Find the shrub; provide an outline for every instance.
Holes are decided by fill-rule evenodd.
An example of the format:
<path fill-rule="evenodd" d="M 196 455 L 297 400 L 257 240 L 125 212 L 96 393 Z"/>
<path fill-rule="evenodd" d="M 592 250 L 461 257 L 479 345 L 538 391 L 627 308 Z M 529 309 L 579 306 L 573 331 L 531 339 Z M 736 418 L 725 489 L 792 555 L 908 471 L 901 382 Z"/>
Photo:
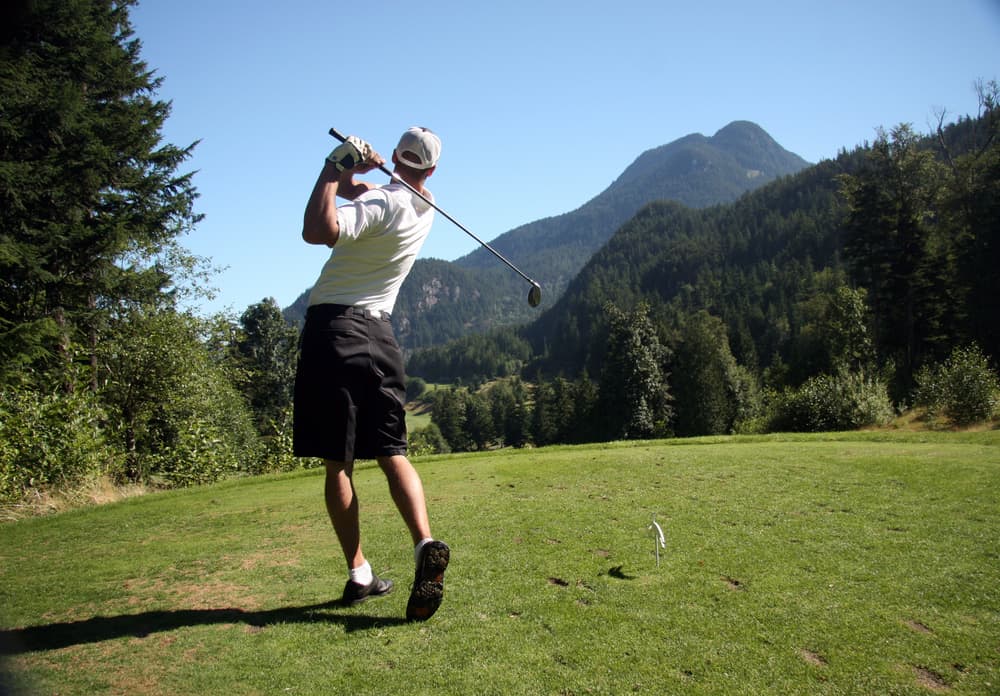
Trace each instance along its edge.
<path fill-rule="evenodd" d="M 851 372 L 843 369 L 832 375 L 825 374 L 812 377 L 797 389 L 787 389 L 776 397 L 768 430 L 778 430 L 815 432 L 858 429 L 857 428 L 888 423 L 893 417 L 894 413 L 885 382 L 861 372 Z"/>
<path fill-rule="evenodd" d="M 0 500 L 15 501 L 32 488 L 61 486 L 100 476 L 113 468 L 115 460 L 113 450 L 106 442 L 101 429 L 103 411 L 93 394 L 87 390 L 51 395 L 27 389 L 11 387 L 0 390 Z"/>
<path fill-rule="evenodd" d="M 427 388 L 427 384 L 425 380 L 419 377 L 409 377 L 406 382 L 406 397 L 407 401 L 412 401 L 418 399 L 425 394 Z"/>
<path fill-rule="evenodd" d="M 424 428 L 415 430 L 409 434 L 408 441 L 408 451 L 411 456 L 417 457 L 423 455 L 451 453 L 451 449 L 442 434 L 438 426 L 433 422 Z"/>
<path fill-rule="evenodd" d="M 955 348 L 945 363 L 921 367 L 916 376 L 915 403 L 926 408 L 928 417 L 933 419 L 943 415 L 959 426 L 988 420 L 996 414 L 1000 405 L 1000 383 L 996 374 L 990 367 L 987 359 L 977 345 Z"/>

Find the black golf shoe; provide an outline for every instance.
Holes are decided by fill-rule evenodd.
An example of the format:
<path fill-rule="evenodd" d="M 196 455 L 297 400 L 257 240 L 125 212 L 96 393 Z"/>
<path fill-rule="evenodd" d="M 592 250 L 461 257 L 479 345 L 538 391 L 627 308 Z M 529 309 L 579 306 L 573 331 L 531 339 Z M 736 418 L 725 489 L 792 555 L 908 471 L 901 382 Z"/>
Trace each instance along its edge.
<path fill-rule="evenodd" d="M 406 610 L 406 619 L 412 621 L 421 621 L 429 619 L 437 610 L 442 602 L 444 575 L 450 559 L 450 549 L 446 543 L 434 540 L 429 542 L 422 547 L 416 569 L 415 578 Z"/>
<path fill-rule="evenodd" d="M 359 604 L 372 597 L 377 597 L 385 595 L 391 592 L 393 585 L 392 580 L 383 580 L 373 574 L 372 582 L 367 585 L 364 585 L 348 580 L 345 586 L 343 596 L 341 601 L 344 606 L 351 606 Z"/>

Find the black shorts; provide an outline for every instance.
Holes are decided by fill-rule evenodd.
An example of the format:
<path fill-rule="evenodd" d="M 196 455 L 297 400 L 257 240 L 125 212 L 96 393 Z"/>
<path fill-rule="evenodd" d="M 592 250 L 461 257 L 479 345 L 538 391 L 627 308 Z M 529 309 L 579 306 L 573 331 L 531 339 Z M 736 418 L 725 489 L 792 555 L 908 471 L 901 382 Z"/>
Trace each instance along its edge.
<path fill-rule="evenodd" d="M 402 354 L 394 336 L 388 316 L 342 305 L 324 304 L 309 307 L 302 333 L 294 396 L 293 450 L 296 456 L 321 458 L 351 463 L 355 460 L 403 454 L 407 453 L 407 437 L 404 408 L 405 382 Z"/>

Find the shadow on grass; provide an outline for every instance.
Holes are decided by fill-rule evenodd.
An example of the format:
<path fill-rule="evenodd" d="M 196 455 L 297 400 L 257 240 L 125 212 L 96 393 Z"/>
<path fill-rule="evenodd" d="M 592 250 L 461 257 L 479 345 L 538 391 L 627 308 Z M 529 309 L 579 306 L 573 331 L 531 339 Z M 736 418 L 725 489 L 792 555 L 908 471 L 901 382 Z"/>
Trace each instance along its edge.
<path fill-rule="evenodd" d="M 333 613 L 327 610 L 336 609 L 348 610 L 337 600 L 329 602 L 299 607 L 286 607 L 261 611 L 247 611 L 237 608 L 165 610 L 106 617 L 98 616 L 85 620 L 57 623 L 0 631 L 0 655 L 13 655 L 31 652 L 53 650 L 81 644 L 100 642 L 129 636 L 143 638 L 155 633 L 193 626 L 244 623 L 252 630 L 261 630 L 270 625 L 285 623 L 341 623 L 347 632 L 394 626 L 409 623 L 404 618 L 380 617 L 350 613 Z"/>

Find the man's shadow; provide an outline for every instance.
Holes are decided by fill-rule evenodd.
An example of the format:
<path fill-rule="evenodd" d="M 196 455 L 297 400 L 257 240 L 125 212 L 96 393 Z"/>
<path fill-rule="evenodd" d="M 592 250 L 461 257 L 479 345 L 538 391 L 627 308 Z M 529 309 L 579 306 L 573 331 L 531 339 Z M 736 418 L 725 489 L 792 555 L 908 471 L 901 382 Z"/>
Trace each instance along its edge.
<path fill-rule="evenodd" d="M 144 638 L 155 633 L 193 626 L 235 623 L 242 623 L 253 629 L 263 629 L 277 623 L 340 623 L 349 632 L 409 623 L 403 618 L 334 613 L 329 610 L 344 608 L 339 599 L 330 602 L 298 607 L 288 607 L 259 611 L 247 611 L 237 608 L 164 610 L 114 616 L 97 616 L 83 620 L 48 624 L 17 629 L 0 630 L 0 655 L 13 655 L 31 652 L 52 650 L 82 644 L 99 642 L 129 636 Z"/>

